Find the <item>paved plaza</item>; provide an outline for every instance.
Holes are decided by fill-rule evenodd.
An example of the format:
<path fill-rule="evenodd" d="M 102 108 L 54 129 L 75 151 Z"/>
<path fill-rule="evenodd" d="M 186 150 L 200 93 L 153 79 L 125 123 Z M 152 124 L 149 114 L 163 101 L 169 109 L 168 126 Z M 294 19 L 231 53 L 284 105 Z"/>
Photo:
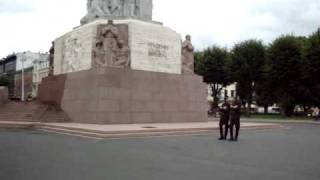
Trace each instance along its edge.
<path fill-rule="evenodd" d="M 13 130 L 4 129 L 0 130 L 0 179 L 7 180 L 102 180 L 108 179 L 113 180 L 196 180 L 210 180 L 214 179 L 223 180 L 235 179 L 240 180 L 268 180 L 272 179 L 285 180 L 318 180 L 320 176 L 320 159 L 319 155 L 320 145 L 319 137 L 320 137 L 319 125 L 295 124 L 284 124 L 285 128 L 242 132 L 239 142 L 221 142 L 217 140 L 218 134 L 195 136 L 190 135 L 182 136 L 154 137 L 110 140 L 99 140 L 48 133 L 32 130 Z"/>

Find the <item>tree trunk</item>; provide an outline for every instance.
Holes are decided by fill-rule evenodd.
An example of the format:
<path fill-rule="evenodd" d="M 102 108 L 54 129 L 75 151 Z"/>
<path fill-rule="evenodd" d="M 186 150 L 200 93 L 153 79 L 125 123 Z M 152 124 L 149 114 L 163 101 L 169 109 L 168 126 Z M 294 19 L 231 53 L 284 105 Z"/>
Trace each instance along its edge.
<path fill-rule="evenodd" d="M 268 107 L 270 106 L 266 105 L 264 107 L 264 114 L 268 114 L 269 112 L 268 111 Z"/>
<path fill-rule="evenodd" d="M 305 117 L 306 116 L 308 116 L 309 109 L 310 108 L 305 105 L 303 105 L 303 109 Z"/>
<path fill-rule="evenodd" d="M 251 115 L 251 109 L 252 101 L 250 100 L 249 99 L 248 103 L 247 107 L 248 105 L 247 109 L 246 114 L 249 118 Z"/>
<path fill-rule="evenodd" d="M 296 106 L 285 106 L 287 107 L 282 107 L 282 114 L 287 117 L 289 118 L 293 116 L 294 112 L 294 107 Z"/>

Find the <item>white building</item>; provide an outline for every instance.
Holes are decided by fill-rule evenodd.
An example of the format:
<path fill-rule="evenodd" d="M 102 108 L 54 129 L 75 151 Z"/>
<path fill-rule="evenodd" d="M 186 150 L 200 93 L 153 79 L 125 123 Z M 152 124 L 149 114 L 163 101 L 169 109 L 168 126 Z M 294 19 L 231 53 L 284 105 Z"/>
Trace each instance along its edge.
<path fill-rule="evenodd" d="M 17 53 L 16 54 L 17 58 L 16 65 L 16 71 L 18 72 L 22 70 L 22 69 L 26 69 L 33 68 L 32 71 L 32 96 L 36 98 L 38 90 L 38 86 L 41 82 L 43 78 L 48 76 L 49 70 L 49 54 L 47 53 L 35 53 L 28 51 L 27 52 Z"/>
<path fill-rule="evenodd" d="M 33 61 L 33 97 L 36 97 L 38 93 L 38 87 L 40 83 L 41 83 L 43 78 L 47 77 L 49 73 L 49 58 L 48 54 L 44 54 L 44 55 L 40 57 L 40 58 Z"/>
<path fill-rule="evenodd" d="M 234 100 L 236 97 L 237 96 L 236 91 L 236 83 L 235 83 L 233 84 L 232 84 L 222 89 L 220 93 L 220 101 L 223 101 L 227 96 L 227 100 Z M 208 86 L 208 101 L 213 101 L 212 94 L 212 90 L 210 86 Z"/>
<path fill-rule="evenodd" d="M 35 53 L 28 51 L 27 52 L 17 53 L 15 54 L 17 58 L 16 63 L 16 71 L 20 71 L 23 69 L 21 68 L 27 69 L 33 67 L 33 62 L 34 60 L 39 58 L 39 54 L 41 53 Z"/>

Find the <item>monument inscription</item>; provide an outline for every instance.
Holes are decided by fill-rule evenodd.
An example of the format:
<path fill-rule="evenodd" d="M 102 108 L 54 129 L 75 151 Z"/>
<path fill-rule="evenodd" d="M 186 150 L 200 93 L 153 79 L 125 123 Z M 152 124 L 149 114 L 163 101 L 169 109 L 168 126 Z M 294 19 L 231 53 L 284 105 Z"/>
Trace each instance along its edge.
<path fill-rule="evenodd" d="M 149 44 L 148 42 L 148 55 L 153 57 L 166 58 L 167 60 L 169 47 L 170 46 L 164 45 L 157 43 L 150 42 Z"/>

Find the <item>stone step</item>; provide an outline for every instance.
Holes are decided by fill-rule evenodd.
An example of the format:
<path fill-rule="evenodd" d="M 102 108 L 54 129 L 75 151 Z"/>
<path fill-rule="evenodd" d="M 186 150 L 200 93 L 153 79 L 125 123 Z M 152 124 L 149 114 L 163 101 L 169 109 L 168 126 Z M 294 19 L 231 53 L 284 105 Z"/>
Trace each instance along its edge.
<path fill-rule="evenodd" d="M 215 133 L 219 132 L 218 126 L 214 127 L 190 128 L 164 129 L 156 129 L 136 130 L 106 131 L 90 129 L 85 129 L 73 127 L 48 124 L 41 124 L 40 129 L 48 131 L 55 133 L 61 133 L 70 135 L 90 137 L 93 138 L 118 138 L 137 137 L 160 136 L 165 136 L 188 135 L 199 135 Z M 243 130 L 261 130 L 279 128 L 283 128 L 282 125 L 273 124 L 260 126 L 259 124 L 257 125 L 245 126 L 240 129 Z"/>
<path fill-rule="evenodd" d="M 42 125 L 42 127 L 59 128 L 58 129 L 60 128 L 77 131 L 82 131 L 91 133 L 91 132 L 95 133 L 99 133 L 103 132 L 105 134 L 110 134 L 129 133 L 137 133 L 146 132 L 144 133 L 153 132 L 164 132 L 162 131 L 168 132 L 170 131 L 175 132 L 180 131 L 178 132 L 189 131 L 200 131 L 204 130 L 205 131 L 209 130 L 211 131 L 218 130 L 218 128 L 213 128 L 215 127 L 209 128 L 208 127 L 202 128 L 198 128 L 200 127 L 195 128 L 189 127 L 191 128 L 173 128 L 169 129 L 153 128 L 146 128 L 142 130 L 141 129 L 137 130 L 130 130 L 124 131 L 126 130 L 112 131 L 105 131 L 89 129 L 86 129 L 74 127 L 62 126 L 51 124 L 50 123 L 48 124 Z M 142 124 L 141 126 L 143 126 Z"/>
<path fill-rule="evenodd" d="M 16 113 L 18 114 L 5 114 L 1 115 L 0 113 L 0 118 L 7 117 L 7 118 L 10 117 L 8 118 L 12 117 L 14 118 L 15 117 L 32 117 L 35 115 L 33 114 L 22 114 Z"/>
<path fill-rule="evenodd" d="M 41 126 L 40 129 L 48 132 L 57 133 L 67 134 L 69 135 L 82 136 L 94 138 L 102 138 L 104 139 L 113 138 L 142 137 L 148 137 L 163 136 L 184 135 L 195 135 L 208 134 L 212 133 L 217 132 L 217 128 L 216 130 L 206 129 L 208 130 L 200 130 L 202 129 L 196 130 L 191 130 L 193 129 L 187 130 L 177 130 L 175 131 L 171 130 L 153 131 L 145 132 L 141 131 L 133 132 L 135 131 L 129 132 L 130 131 L 116 132 L 104 132 L 102 131 L 98 132 L 96 131 L 90 132 L 87 130 L 71 130 L 68 128 L 57 128 L 45 126 Z"/>
<path fill-rule="evenodd" d="M 3 112 L 5 113 L 0 113 L 0 115 L 4 115 L 2 116 L 9 115 L 32 115 L 35 113 L 31 112 Z"/>
<path fill-rule="evenodd" d="M 116 125 L 102 125 L 102 129 L 99 125 L 90 124 L 62 123 L 50 123 L 30 122 L 26 122 L 0 121 L 0 127 L 5 128 L 28 128 L 37 129 L 48 132 L 62 134 L 85 137 L 87 138 L 104 139 L 126 138 L 130 138 L 164 136 L 198 135 L 215 134 L 219 133 L 219 128 L 217 123 L 204 123 L 206 124 L 191 123 L 187 125 L 183 123 L 179 124 L 161 124 L 155 125 L 158 129 L 143 130 L 143 126 L 151 126 L 150 124 L 146 124 L 142 125 L 138 124 Z M 278 128 L 285 128 L 281 124 L 259 123 L 243 123 L 241 130 L 262 130 Z"/>
<path fill-rule="evenodd" d="M 27 103 L 10 102 L 4 106 L 0 107 L 0 120 L 5 121 L 30 121 L 35 121 L 36 118 L 38 121 L 49 122 L 66 122 L 69 120 L 67 116 L 62 111 L 58 111 L 53 107 L 46 106 L 35 102 Z"/>
<path fill-rule="evenodd" d="M 4 121 L 19 122 L 39 122 L 37 120 L 31 119 L 23 119 L 19 118 L 17 119 L 0 119 L 0 121 Z"/>

